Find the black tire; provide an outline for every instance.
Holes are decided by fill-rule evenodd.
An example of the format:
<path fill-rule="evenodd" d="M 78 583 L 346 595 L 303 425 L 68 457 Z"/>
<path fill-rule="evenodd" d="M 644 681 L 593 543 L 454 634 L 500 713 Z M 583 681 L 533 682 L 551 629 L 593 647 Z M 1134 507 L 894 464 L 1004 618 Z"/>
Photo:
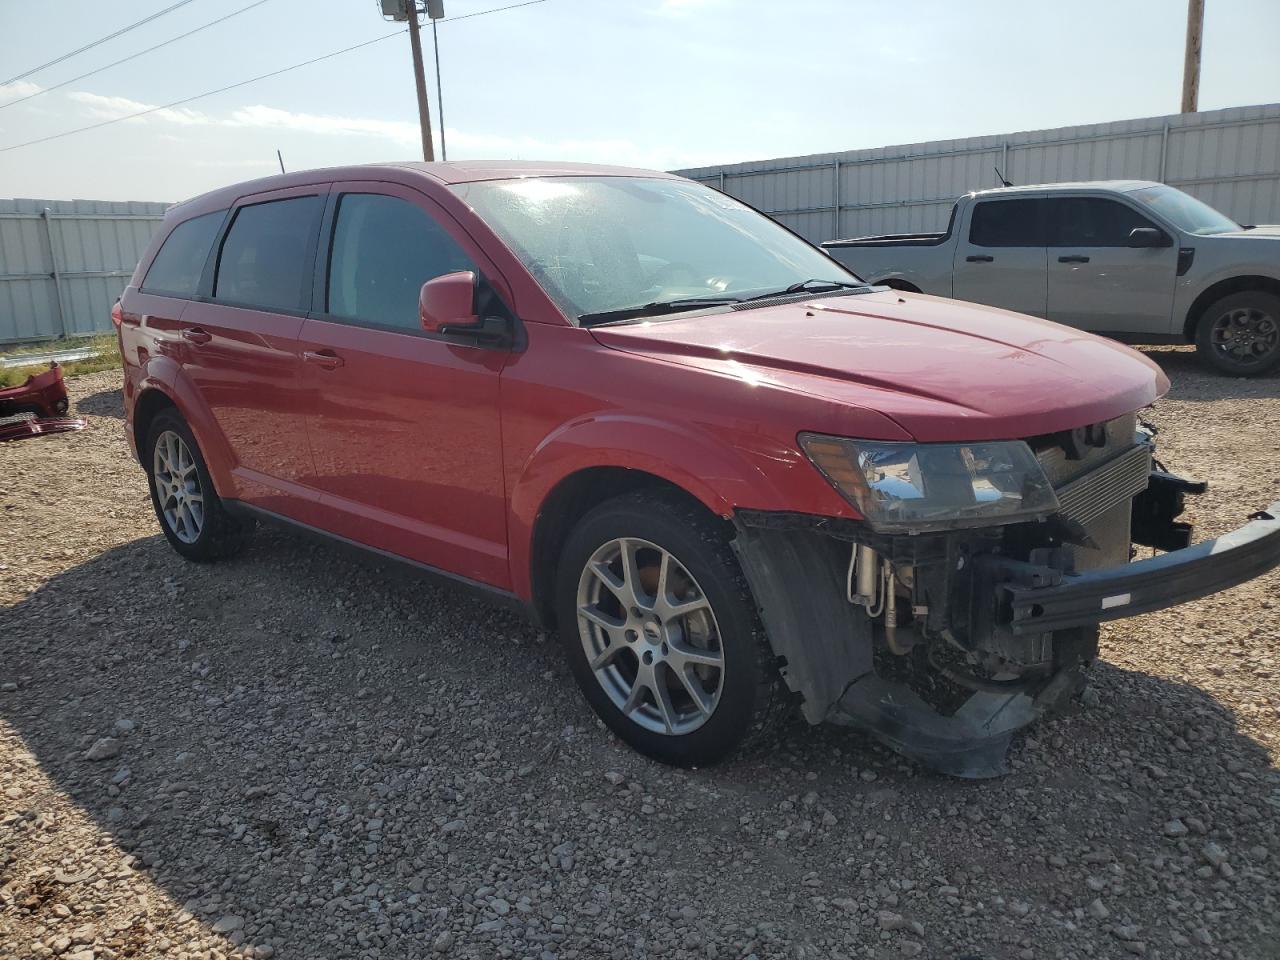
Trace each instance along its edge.
<path fill-rule="evenodd" d="M 1275 368 L 1280 361 L 1280 296 L 1263 291 L 1242 291 L 1221 298 L 1206 309 L 1197 324 L 1195 340 L 1198 354 L 1205 362 L 1219 372 L 1236 377 L 1261 375 Z M 1231 334 L 1230 325 L 1223 327 L 1229 317 L 1239 318 L 1243 324 L 1261 325 L 1253 328 L 1259 347 L 1252 353 L 1243 358 L 1230 352 L 1226 340 Z M 1266 332 L 1258 335 L 1259 329 Z"/>
<path fill-rule="evenodd" d="M 668 492 L 638 492 L 607 501 L 587 513 L 572 530 L 559 559 L 556 588 L 556 609 L 561 641 L 578 684 L 593 710 L 620 738 L 642 754 L 676 766 L 706 765 L 719 761 L 743 746 L 760 744 L 771 737 L 788 701 L 754 603 L 723 525 L 695 504 Z M 641 540 L 668 552 L 691 578 L 689 594 L 708 601 L 722 662 L 719 675 L 718 699 L 700 726 L 685 733 L 662 733 L 646 728 L 622 711 L 590 664 L 580 628 L 579 591 L 590 559 L 621 538 Z M 659 641 L 630 636 L 617 662 L 638 663 L 635 652 Z M 672 695 L 685 696 L 673 673 L 665 673 Z M 657 710 L 656 700 L 650 696 L 651 705 L 642 709 Z"/>
<path fill-rule="evenodd" d="M 254 526 L 252 521 L 232 516 L 226 509 L 215 490 L 201 451 L 188 425 L 176 409 L 170 408 L 158 412 L 149 425 L 143 458 L 153 505 L 161 529 L 171 546 L 185 558 L 199 562 L 209 562 L 224 559 L 239 553 L 243 549 Z M 204 503 L 198 531 L 186 529 L 180 521 L 177 525 L 166 514 L 166 504 L 173 504 L 171 497 L 162 501 L 156 473 L 156 446 L 166 434 L 176 434 L 189 452 L 198 493 Z"/>

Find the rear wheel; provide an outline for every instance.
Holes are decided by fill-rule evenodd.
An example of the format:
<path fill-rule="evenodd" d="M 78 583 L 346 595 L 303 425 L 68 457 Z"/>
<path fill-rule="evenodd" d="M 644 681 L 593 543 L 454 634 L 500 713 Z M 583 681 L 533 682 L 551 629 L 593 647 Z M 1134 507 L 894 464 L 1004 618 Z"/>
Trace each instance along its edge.
<path fill-rule="evenodd" d="M 1245 291 L 1224 297 L 1209 306 L 1198 323 L 1196 333 L 1196 346 L 1201 357 L 1220 372 L 1235 376 L 1259 375 L 1272 369 L 1280 362 L 1280 297 L 1261 291 Z"/>
<path fill-rule="evenodd" d="M 723 758 L 747 740 L 762 739 L 783 709 L 783 691 L 752 599 L 725 533 L 700 509 L 675 496 L 642 492 L 608 501 L 585 515 L 571 534 L 560 557 L 557 588 L 557 611 L 561 638 L 576 679 L 592 708 L 617 735 L 643 754 L 678 765 L 708 764 Z"/>
<path fill-rule="evenodd" d="M 217 495 L 195 438 L 185 420 L 172 408 L 157 413 L 149 426 L 144 456 L 153 505 L 164 535 L 174 549 L 188 559 L 199 561 L 212 561 L 233 555 L 242 549 L 253 526 L 252 522 L 231 516 Z"/>

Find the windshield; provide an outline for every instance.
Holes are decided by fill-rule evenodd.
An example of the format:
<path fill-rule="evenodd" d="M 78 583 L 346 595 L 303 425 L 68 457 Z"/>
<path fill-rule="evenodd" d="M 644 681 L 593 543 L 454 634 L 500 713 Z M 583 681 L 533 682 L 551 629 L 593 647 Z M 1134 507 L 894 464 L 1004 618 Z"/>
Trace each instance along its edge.
<path fill-rule="evenodd" d="M 820 281 L 831 281 L 830 287 L 861 282 L 831 258 L 756 211 L 710 188 L 682 180 L 632 177 L 558 177 L 479 182 L 457 185 L 454 189 L 519 256 L 564 312 L 586 324 L 681 309 L 694 310 L 808 283 L 810 290 L 820 289 Z"/>
<path fill-rule="evenodd" d="M 1200 235 L 1216 234 L 1241 230 L 1241 226 L 1205 203 L 1177 189 L 1163 185 L 1144 188 L 1131 192 L 1127 195 L 1147 206 L 1185 232 Z"/>

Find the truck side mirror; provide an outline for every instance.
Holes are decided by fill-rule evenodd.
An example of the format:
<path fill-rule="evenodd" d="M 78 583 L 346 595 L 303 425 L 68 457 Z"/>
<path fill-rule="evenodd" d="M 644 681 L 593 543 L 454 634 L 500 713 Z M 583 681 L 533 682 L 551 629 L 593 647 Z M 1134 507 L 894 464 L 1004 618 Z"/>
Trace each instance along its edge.
<path fill-rule="evenodd" d="M 1127 246 L 1134 248 L 1155 248 L 1171 246 L 1172 241 L 1164 232 L 1154 227 L 1137 227 L 1130 231 Z"/>
<path fill-rule="evenodd" d="M 447 328 L 469 327 L 478 324 L 479 320 L 475 313 L 476 289 L 476 274 L 471 271 L 460 271 L 435 277 L 422 285 L 419 300 L 419 317 L 422 329 L 430 333 L 448 333 Z"/>

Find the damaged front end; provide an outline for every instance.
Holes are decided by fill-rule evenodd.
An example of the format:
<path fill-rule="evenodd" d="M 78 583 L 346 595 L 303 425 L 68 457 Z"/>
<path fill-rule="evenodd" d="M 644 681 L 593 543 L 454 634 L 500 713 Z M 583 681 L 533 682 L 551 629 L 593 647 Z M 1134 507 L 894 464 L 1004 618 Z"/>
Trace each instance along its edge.
<path fill-rule="evenodd" d="M 83 420 L 63 416 L 70 406 L 61 368 L 54 361 L 47 371 L 32 375 L 22 384 L 0 390 L 0 442 L 30 438 L 43 435 L 80 430 L 85 426 Z"/>
<path fill-rule="evenodd" d="M 1085 670 L 1097 654 L 1099 622 L 1181 603 L 1242 582 L 1280 564 L 1280 504 L 1226 537 L 1189 547 L 1191 527 L 1178 521 L 1185 495 L 1203 492 L 1205 486 L 1171 476 L 1154 461 L 1154 438 L 1129 415 L 1103 424 L 1017 443 L 893 449 L 831 438 L 801 438 L 815 464 L 867 517 L 866 521 L 744 510 L 736 514 L 736 547 L 788 686 L 803 698 L 802 710 L 810 723 L 831 721 L 865 728 L 898 752 L 940 772 L 971 779 L 1007 773 L 1006 751 L 1014 732 L 1064 704 L 1085 685 Z M 1131 564 L 1136 544 L 1170 552 Z"/>

